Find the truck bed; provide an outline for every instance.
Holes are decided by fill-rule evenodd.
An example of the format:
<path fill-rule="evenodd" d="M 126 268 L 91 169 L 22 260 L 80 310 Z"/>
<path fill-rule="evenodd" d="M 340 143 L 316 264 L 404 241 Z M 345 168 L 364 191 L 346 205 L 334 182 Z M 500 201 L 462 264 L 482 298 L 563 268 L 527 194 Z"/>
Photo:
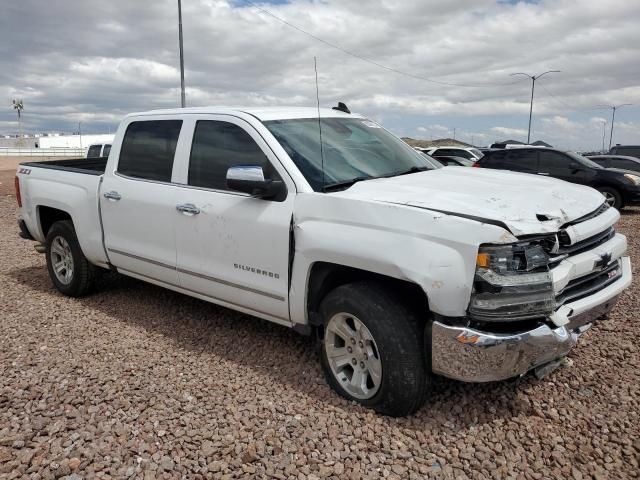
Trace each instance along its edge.
<path fill-rule="evenodd" d="M 71 172 L 95 175 L 101 175 L 105 172 L 108 157 L 99 157 L 95 158 L 83 158 L 56 160 L 51 161 L 29 162 L 22 163 L 19 165 L 58 170 L 62 170 Z"/>

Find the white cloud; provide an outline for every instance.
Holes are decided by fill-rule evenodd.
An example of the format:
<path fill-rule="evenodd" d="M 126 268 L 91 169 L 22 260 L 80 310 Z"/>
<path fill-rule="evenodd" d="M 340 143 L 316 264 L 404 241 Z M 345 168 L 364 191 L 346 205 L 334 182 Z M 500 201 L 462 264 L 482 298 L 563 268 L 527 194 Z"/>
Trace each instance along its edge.
<path fill-rule="evenodd" d="M 490 129 L 494 133 L 504 137 L 526 137 L 527 133 L 527 129 L 519 129 L 507 127 L 497 126 Z M 507 139 L 517 139 L 517 138 L 509 138 Z M 502 139 L 506 140 L 507 138 Z"/>
<path fill-rule="evenodd" d="M 607 111 L 595 112 L 592 106 L 605 103 L 640 103 L 640 29 L 640 2 L 624 0 L 567 0 L 503 3 L 492 0 L 438 0 L 368 1 L 364 9 L 361 0 L 293 1 L 264 7 L 295 25 L 357 54 L 395 69 L 450 83 L 495 85 L 471 88 L 440 85 L 390 72 L 349 56 L 311 38 L 250 7 L 236 8 L 224 0 L 192 0 L 183 3 L 187 97 L 188 104 L 315 105 L 314 55 L 318 60 L 321 105 L 332 105 L 341 100 L 398 132 L 446 135 L 432 126 L 456 125 L 461 135 L 473 135 L 489 142 L 496 136 L 526 137 L 531 82 L 509 76 L 511 72 L 523 71 L 535 74 L 551 69 L 563 70 L 536 81 L 532 138 L 554 137 L 578 149 L 592 145 L 599 127 L 589 118 L 608 118 Z M 130 111 L 176 106 L 180 103 L 175 0 L 90 2 L 66 0 L 44 14 L 38 0 L 21 0 L 4 9 L 0 21 L 0 89 L 8 106 L 12 97 L 25 98 L 25 129 L 70 128 L 80 117 L 103 127 Z M 638 107 L 620 110 L 620 138 L 632 140 L 640 115 Z M 0 108 L 0 122 L 12 122 L 12 111 Z"/>

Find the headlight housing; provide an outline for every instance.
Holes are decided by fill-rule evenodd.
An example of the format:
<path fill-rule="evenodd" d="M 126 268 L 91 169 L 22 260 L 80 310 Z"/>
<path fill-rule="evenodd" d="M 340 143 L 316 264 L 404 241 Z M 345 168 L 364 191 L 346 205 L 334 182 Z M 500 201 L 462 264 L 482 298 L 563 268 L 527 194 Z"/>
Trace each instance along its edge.
<path fill-rule="evenodd" d="M 477 320 L 498 322 L 503 321 L 523 320 L 551 315 L 555 307 L 555 300 L 551 275 L 548 266 L 550 259 L 541 245 L 531 242 L 502 245 L 482 245 L 478 251 L 473 291 L 469 307 L 470 316 Z"/>
<path fill-rule="evenodd" d="M 625 175 L 624 173 L 624 177 L 636 186 L 640 186 L 640 176 L 635 175 L 626 173 Z"/>

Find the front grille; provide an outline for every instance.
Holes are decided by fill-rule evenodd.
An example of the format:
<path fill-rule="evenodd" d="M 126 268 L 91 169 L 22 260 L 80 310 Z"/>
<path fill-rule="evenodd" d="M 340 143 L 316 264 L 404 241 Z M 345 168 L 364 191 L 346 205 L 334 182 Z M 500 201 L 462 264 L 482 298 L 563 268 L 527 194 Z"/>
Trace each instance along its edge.
<path fill-rule="evenodd" d="M 568 234 L 563 230 L 558 235 L 558 240 L 560 244 L 558 251 L 555 255 L 575 255 L 594 248 L 608 241 L 615 236 L 615 231 L 613 227 L 609 227 L 608 229 L 574 244 L 570 244 L 570 240 Z"/>
<path fill-rule="evenodd" d="M 622 274 L 621 264 L 619 260 L 615 260 L 608 265 L 603 269 L 573 280 L 569 282 L 565 288 L 556 296 L 556 306 L 559 307 L 565 303 L 578 300 L 601 290 L 617 280 Z"/>
<path fill-rule="evenodd" d="M 563 229 L 573 225 L 587 221 L 601 214 L 605 211 L 611 207 L 605 202 L 599 207 L 596 210 L 563 225 L 562 227 Z"/>

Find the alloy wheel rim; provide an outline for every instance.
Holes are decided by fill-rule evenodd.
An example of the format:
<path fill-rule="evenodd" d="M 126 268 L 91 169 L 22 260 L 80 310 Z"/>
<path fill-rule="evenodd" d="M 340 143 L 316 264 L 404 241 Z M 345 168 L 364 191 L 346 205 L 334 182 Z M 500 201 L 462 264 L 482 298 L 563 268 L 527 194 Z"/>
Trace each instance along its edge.
<path fill-rule="evenodd" d="M 377 345 L 372 335 L 364 323 L 354 316 L 345 312 L 334 315 L 328 322 L 325 333 L 324 344 L 325 353 L 332 373 L 340 385 L 352 396 L 358 399 L 364 400 L 372 398 L 378 391 L 381 385 L 382 377 L 382 363 Z"/>
<path fill-rule="evenodd" d="M 70 284 L 73 278 L 74 268 L 73 256 L 69 245 L 66 239 L 60 236 L 56 236 L 52 241 L 50 254 L 51 262 L 55 276 L 62 284 L 66 285 Z"/>
<path fill-rule="evenodd" d="M 605 192 L 604 194 L 606 203 L 610 206 L 614 206 L 615 202 L 615 197 L 613 194 L 609 192 Z"/>

